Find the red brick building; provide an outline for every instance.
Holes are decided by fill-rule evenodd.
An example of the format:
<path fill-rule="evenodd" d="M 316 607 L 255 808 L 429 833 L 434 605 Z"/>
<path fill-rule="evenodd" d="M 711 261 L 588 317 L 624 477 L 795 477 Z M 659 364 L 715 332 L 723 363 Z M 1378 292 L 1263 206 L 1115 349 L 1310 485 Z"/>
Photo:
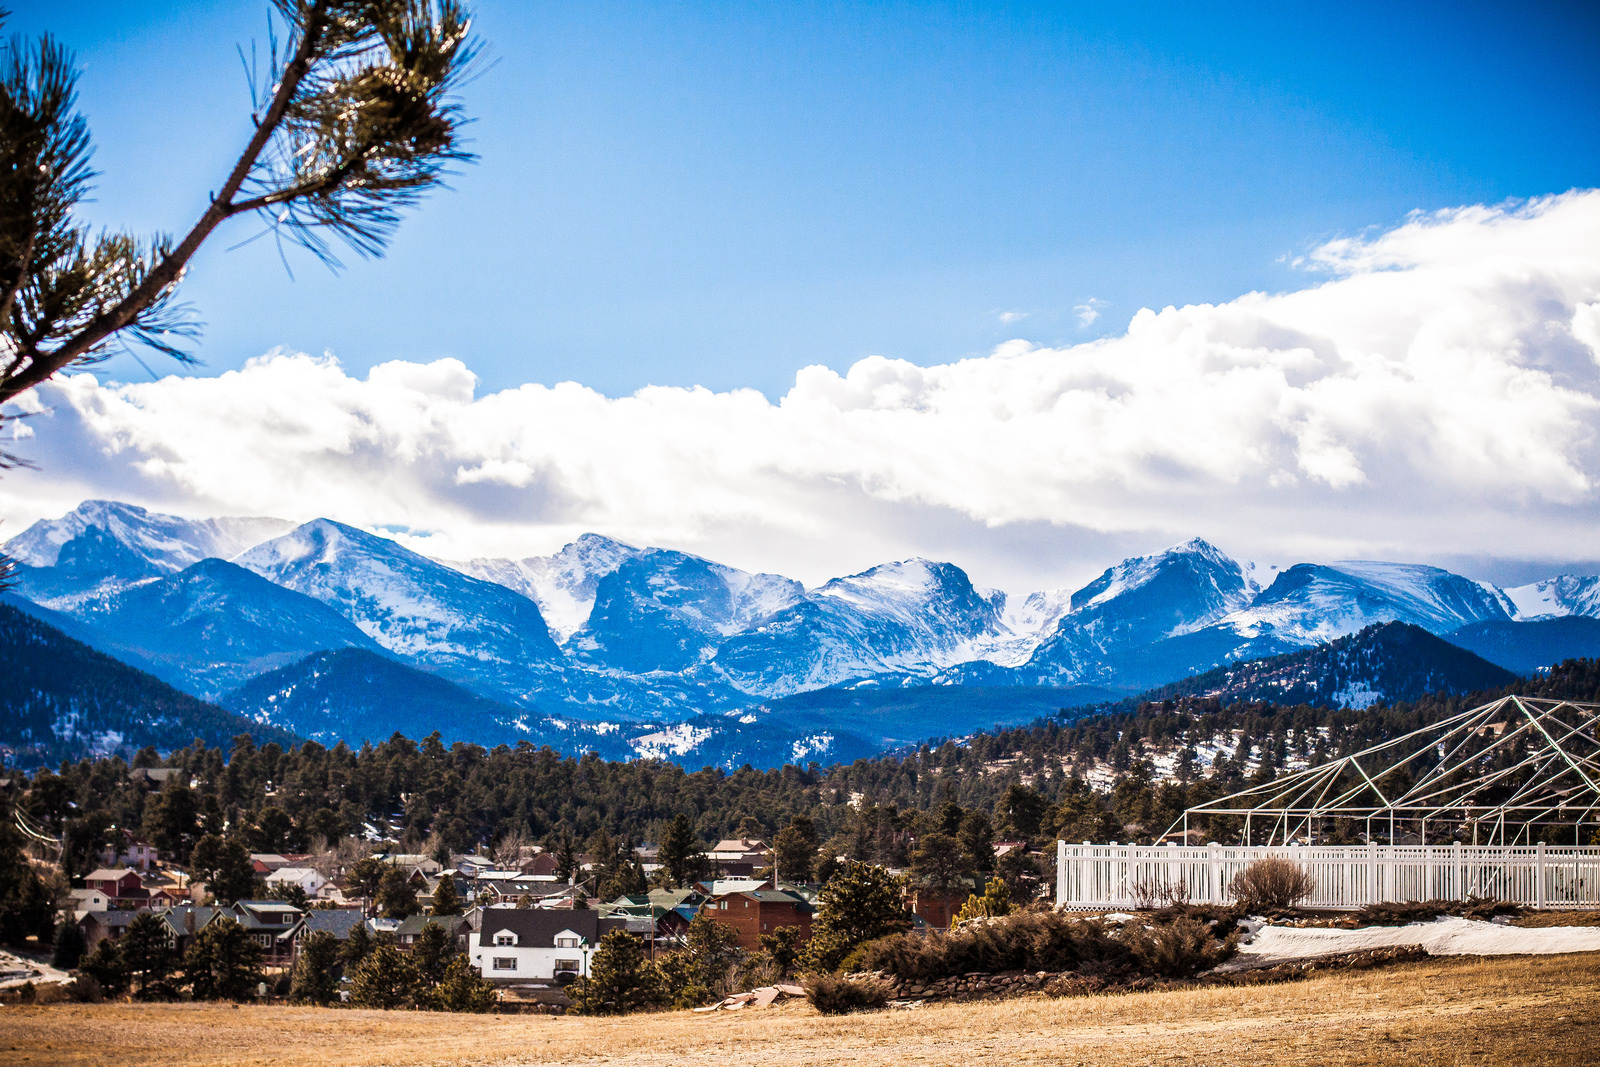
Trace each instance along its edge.
<path fill-rule="evenodd" d="M 703 908 L 714 921 L 732 928 L 737 933 L 737 947 L 749 950 L 760 949 L 759 936 L 786 926 L 800 927 L 803 937 L 810 937 L 814 907 L 796 894 L 772 889 L 757 889 L 714 896 Z"/>

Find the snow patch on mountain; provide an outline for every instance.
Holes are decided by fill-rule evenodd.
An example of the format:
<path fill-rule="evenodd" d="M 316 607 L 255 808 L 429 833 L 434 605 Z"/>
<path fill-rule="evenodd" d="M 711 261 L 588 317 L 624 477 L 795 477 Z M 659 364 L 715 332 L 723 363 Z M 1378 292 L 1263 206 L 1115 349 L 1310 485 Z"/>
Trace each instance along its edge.
<path fill-rule="evenodd" d="M 1577 615 L 1600 618 L 1600 576 L 1563 575 L 1503 591 L 1514 606 L 1516 621 Z"/>
<path fill-rule="evenodd" d="M 633 738 L 630 743 L 632 749 L 642 759 L 667 759 L 686 755 L 714 736 L 715 731 L 707 727 L 697 726 L 687 723 L 680 723 L 659 731 Z"/>
<path fill-rule="evenodd" d="M 644 550 L 592 533 L 586 533 L 553 555 L 528 557 L 518 560 L 498 558 L 481 558 L 465 561 L 438 561 L 470 576 L 502 585 L 524 595 L 538 604 L 554 638 L 562 644 L 586 624 L 592 611 L 599 582 L 628 560 L 638 557 Z"/>

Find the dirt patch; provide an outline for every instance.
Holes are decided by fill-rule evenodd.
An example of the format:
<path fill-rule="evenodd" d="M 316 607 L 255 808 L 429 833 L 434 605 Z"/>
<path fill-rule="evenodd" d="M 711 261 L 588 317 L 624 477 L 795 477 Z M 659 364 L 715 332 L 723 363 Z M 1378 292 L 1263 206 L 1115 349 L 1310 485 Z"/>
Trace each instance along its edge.
<path fill-rule="evenodd" d="M 1575 927 L 1600 927 L 1600 910 L 1549 910 L 1526 914 L 1511 921 L 1509 925 L 1527 928 Z"/>

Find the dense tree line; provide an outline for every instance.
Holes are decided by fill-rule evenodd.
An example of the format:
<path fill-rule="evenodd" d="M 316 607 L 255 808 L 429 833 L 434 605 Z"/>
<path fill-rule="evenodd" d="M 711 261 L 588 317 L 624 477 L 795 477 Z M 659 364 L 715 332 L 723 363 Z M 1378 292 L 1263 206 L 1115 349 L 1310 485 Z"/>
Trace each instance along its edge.
<path fill-rule="evenodd" d="M 460 851 L 542 840 L 571 866 L 581 848 L 597 855 L 608 889 L 637 890 L 643 880 L 631 847 L 641 841 L 659 842 L 675 883 L 705 874 L 699 844 L 739 833 L 776 839 L 781 878 L 826 880 L 830 855 L 914 868 L 930 887 L 1002 874 L 1022 888 L 1028 871 L 997 871 L 987 844 L 997 839 L 1151 840 L 1167 829 L 1185 808 L 1271 776 L 1293 758 L 1322 762 L 1456 714 L 1502 693 L 1480 693 L 1345 710 L 1190 698 L 1122 705 L 833 766 L 687 770 L 663 761 L 606 762 L 593 754 L 567 758 L 548 748 L 443 744 L 437 732 L 418 742 L 399 736 L 357 749 L 307 742 L 291 749 L 239 736 L 228 751 L 199 742 L 162 756 L 145 748 L 129 764 L 118 758 L 86 759 L 10 780 L 9 796 L 35 824 L 64 839 L 63 866 L 71 877 L 86 873 L 119 829 L 132 829 L 179 862 L 201 867 L 218 886 L 244 880 L 247 851 L 300 851 L 372 829 L 411 850 Z M 1516 687 L 1526 695 L 1600 699 L 1600 661 L 1579 659 Z M 22 843 L 9 826 L 0 826 L 0 849 L 14 858 L 0 874 L 0 892 L 20 902 L 35 890 L 14 861 Z M 1239 737 L 1245 746 L 1202 767 L 1196 749 Z M 1148 751 L 1176 754 L 1176 777 L 1157 782 Z M 1114 771 L 1109 791 L 1091 789 L 1085 776 L 1096 766 Z M 160 785 L 138 772 L 160 767 L 175 771 Z M 245 893 L 241 883 L 223 897 Z"/>

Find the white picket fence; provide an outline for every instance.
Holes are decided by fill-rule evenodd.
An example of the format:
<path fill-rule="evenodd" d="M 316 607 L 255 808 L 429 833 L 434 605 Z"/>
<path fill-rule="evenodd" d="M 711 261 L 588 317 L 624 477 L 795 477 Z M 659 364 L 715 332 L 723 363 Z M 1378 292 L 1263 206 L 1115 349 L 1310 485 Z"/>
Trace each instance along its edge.
<path fill-rule="evenodd" d="M 1167 887 L 1184 886 L 1190 903 L 1231 903 L 1227 888 L 1236 873 L 1255 860 L 1270 855 L 1286 857 L 1308 870 L 1316 887 L 1303 906 L 1315 908 L 1355 908 L 1374 903 L 1486 897 L 1537 907 L 1600 907 L 1600 847 L 1558 846 L 1466 846 L 1461 844 L 1428 846 L 1285 846 L 1075 845 L 1058 841 L 1056 898 L 1058 906 L 1083 909 L 1136 907 L 1148 903 L 1151 895 Z"/>

